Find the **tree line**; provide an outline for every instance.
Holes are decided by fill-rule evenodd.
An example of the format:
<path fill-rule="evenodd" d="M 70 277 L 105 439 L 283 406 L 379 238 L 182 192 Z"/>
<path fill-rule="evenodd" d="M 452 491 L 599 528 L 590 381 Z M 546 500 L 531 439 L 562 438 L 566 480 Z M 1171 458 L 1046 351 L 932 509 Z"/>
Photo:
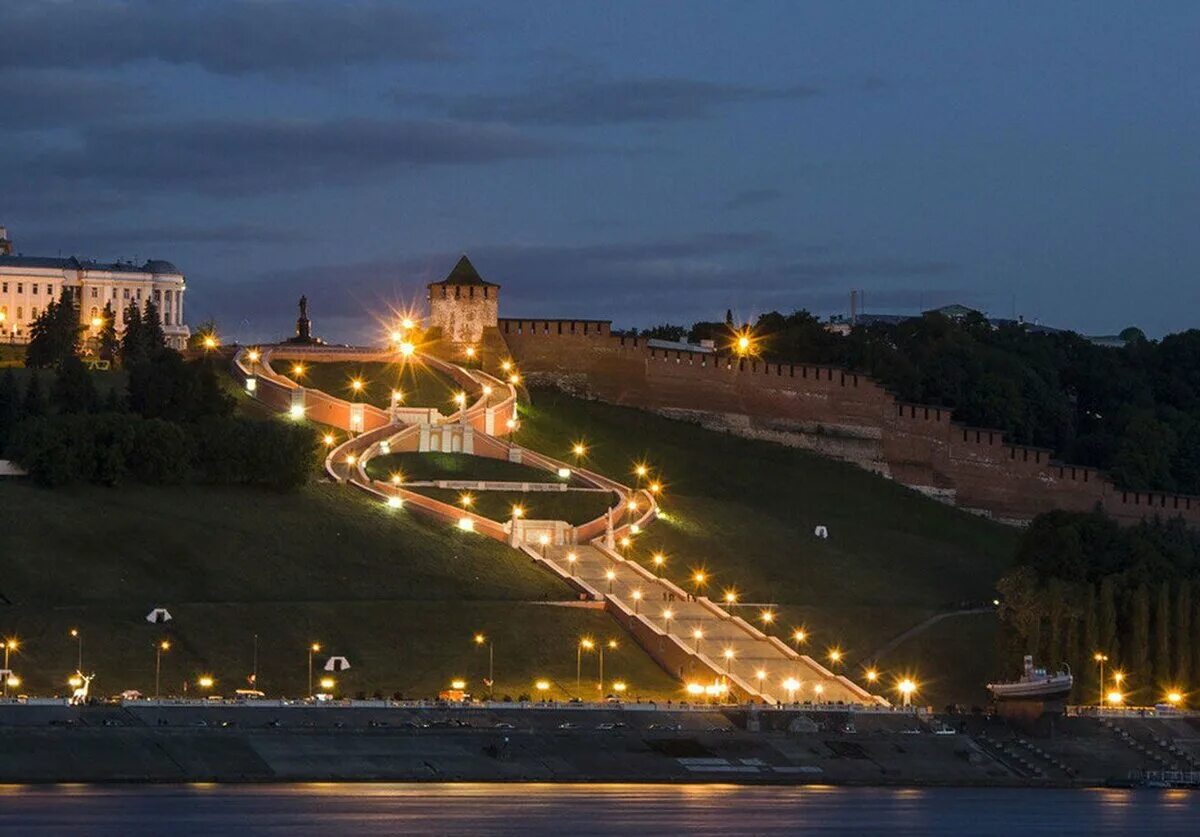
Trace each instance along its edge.
<path fill-rule="evenodd" d="M 1002 658 L 1014 660 L 1027 652 L 1050 668 L 1066 661 L 1075 674 L 1075 699 L 1094 701 L 1100 690 L 1095 653 L 1107 655 L 1105 692 L 1114 687 L 1109 673 L 1120 670 L 1128 674 L 1126 686 L 1135 701 L 1157 703 L 1168 689 L 1195 687 L 1200 681 L 1200 561 L 1200 534 L 1188 529 L 1181 519 L 1148 521 L 1124 529 L 1102 512 L 1082 513 L 1055 511 L 1038 517 L 1022 537 L 1015 566 L 999 581 Z"/>
<path fill-rule="evenodd" d="M 83 332 L 74 300 L 67 292 L 45 309 L 32 326 L 26 365 L 33 368 L 23 383 L 11 368 L 0 379 L 0 455 L 17 462 L 39 485 L 58 486 L 81 482 L 108 485 L 131 481 L 153 484 L 209 483 L 265 485 L 283 490 L 306 483 L 317 460 L 317 443 L 310 430 L 290 423 L 250 419 L 234 415 L 234 400 L 222 390 L 212 359 L 190 360 L 168 347 L 154 302 L 126 309 L 124 334 L 117 338 L 110 305 L 105 308 L 104 321 L 96 338 L 99 356 L 119 364 L 124 372 L 124 389 L 110 376 L 111 385 L 103 395 L 80 357 Z"/>
<path fill-rule="evenodd" d="M 1042 332 L 1021 323 L 991 323 L 976 312 L 957 319 L 933 313 L 899 322 L 856 325 L 846 334 L 834 333 L 806 310 L 786 315 L 771 311 L 752 324 L 756 351 L 770 361 L 835 365 L 873 376 L 903 400 L 951 408 L 955 420 L 969 425 L 1001 429 L 1012 442 L 1051 448 L 1063 461 L 1105 469 L 1123 489 L 1200 493 L 1200 331 L 1190 330 L 1152 341 L 1133 328 L 1121 333 L 1128 339 L 1123 347 L 1100 346 L 1073 332 Z M 698 322 L 690 328 L 666 324 L 642 332 L 647 337 L 713 339 L 719 347 L 731 345 L 732 313 L 725 322 Z"/>

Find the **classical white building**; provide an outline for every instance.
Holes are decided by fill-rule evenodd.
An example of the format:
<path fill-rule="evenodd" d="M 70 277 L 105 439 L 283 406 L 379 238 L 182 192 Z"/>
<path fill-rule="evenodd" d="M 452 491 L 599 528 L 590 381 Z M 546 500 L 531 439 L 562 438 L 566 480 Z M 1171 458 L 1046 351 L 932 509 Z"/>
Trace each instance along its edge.
<path fill-rule="evenodd" d="M 58 299 L 65 288 L 73 296 L 80 312 L 81 324 L 87 327 L 89 334 L 99 328 L 105 304 L 109 304 L 115 313 L 117 333 L 123 332 L 125 311 L 133 302 L 143 309 L 152 299 L 158 308 L 164 332 L 170 347 L 184 349 L 190 332 L 184 321 L 183 297 L 187 282 L 177 267 L 166 261 L 152 260 L 140 265 L 125 262 L 105 263 L 69 258 L 54 258 L 13 255 L 6 229 L 0 226 L 0 342 L 27 343 L 31 324 L 50 301 Z"/>

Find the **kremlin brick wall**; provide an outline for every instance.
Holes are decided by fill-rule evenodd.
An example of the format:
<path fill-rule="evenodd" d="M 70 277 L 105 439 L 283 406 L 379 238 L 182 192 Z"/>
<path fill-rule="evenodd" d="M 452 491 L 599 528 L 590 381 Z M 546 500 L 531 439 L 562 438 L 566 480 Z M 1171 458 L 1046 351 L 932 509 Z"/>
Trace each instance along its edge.
<path fill-rule="evenodd" d="M 1130 523 L 1152 516 L 1181 516 L 1193 524 L 1200 523 L 1200 498 L 1159 492 L 1124 492 L 1097 469 L 1058 463 L 1047 449 L 1006 443 L 1000 430 L 969 427 L 953 422 L 948 408 L 902 403 L 871 377 L 836 368 L 799 364 L 775 364 L 756 359 L 650 347 L 644 338 L 612 336 L 609 321 L 500 319 L 496 329 L 529 383 L 551 383 L 568 391 L 617 404 L 643 408 L 737 434 L 802 447 L 859 464 L 927 494 L 1006 521 L 1025 521 L 1052 509 L 1088 511 L 1099 505 L 1121 522 Z"/>

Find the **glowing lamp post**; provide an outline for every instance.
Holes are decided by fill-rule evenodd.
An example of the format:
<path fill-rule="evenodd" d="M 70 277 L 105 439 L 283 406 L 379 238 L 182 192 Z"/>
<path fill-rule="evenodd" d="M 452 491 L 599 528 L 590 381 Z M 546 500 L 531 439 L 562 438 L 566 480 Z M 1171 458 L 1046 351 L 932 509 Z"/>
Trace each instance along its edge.
<path fill-rule="evenodd" d="M 77 672 L 82 673 L 82 634 L 78 629 L 72 628 L 69 633 L 72 638 L 76 640 L 77 648 Z"/>
<path fill-rule="evenodd" d="M 161 662 L 162 654 L 169 650 L 171 646 L 170 642 L 166 640 L 162 640 L 156 646 L 155 681 L 155 699 L 159 698 L 160 694 L 160 686 Z"/>
<path fill-rule="evenodd" d="M 783 685 L 788 694 L 788 699 L 789 703 L 795 703 L 795 695 L 800 686 L 799 682 L 795 677 L 790 677 L 783 681 Z"/>
<path fill-rule="evenodd" d="M 543 560 L 545 560 L 548 546 L 550 542 L 550 536 L 544 533 L 539 536 L 538 541 L 541 548 L 541 556 Z"/>
<path fill-rule="evenodd" d="M 308 653 L 308 691 L 310 699 L 313 695 L 313 661 L 314 655 L 320 651 L 321 647 L 319 643 L 313 643 L 309 646 Z"/>
<path fill-rule="evenodd" d="M 591 651 L 595 646 L 594 640 L 584 637 L 579 642 L 577 646 L 577 666 L 576 689 L 580 689 L 581 679 L 581 654 L 585 650 Z"/>
<path fill-rule="evenodd" d="M 674 615 L 672 609 L 664 609 L 662 612 L 662 617 L 664 621 L 664 632 L 669 633 L 670 631 L 670 622 Z"/>
<path fill-rule="evenodd" d="M 1180 708 L 1183 701 L 1183 695 L 1181 691 L 1177 690 L 1170 690 L 1166 696 L 1166 702 L 1173 708 Z"/>
<path fill-rule="evenodd" d="M 1105 701 L 1104 686 L 1104 665 L 1108 660 L 1108 656 L 1100 652 L 1095 652 L 1092 659 L 1098 664 L 1099 670 L 1099 690 L 1098 705 L 1103 706 Z"/>
<path fill-rule="evenodd" d="M 728 676 L 730 674 L 732 662 L 735 656 L 735 651 L 731 648 L 726 648 L 723 652 L 723 656 L 726 662 L 726 672 Z"/>
<path fill-rule="evenodd" d="M 666 560 L 665 554 L 658 552 L 652 556 L 652 560 L 655 566 L 656 572 L 661 573 Z"/>
<path fill-rule="evenodd" d="M 631 593 L 635 608 L 635 615 L 640 614 L 640 605 L 643 595 L 640 590 L 636 590 Z"/>
<path fill-rule="evenodd" d="M 202 675 L 197 679 L 197 684 L 201 689 L 208 690 L 212 689 L 215 684 L 215 679 L 210 675 Z"/>
<path fill-rule="evenodd" d="M 703 630 L 698 627 L 693 630 L 692 635 L 695 642 L 694 649 L 695 653 L 699 654 L 701 641 L 704 635 Z"/>
<path fill-rule="evenodd" d="M 331 677 L 322 677 L 319 683 L 322 693 L 331 695 L 336 685 L 335 679 Z"/>
<path fill-rule="evenodd" d="M 868 668 L 865 673 L 866 680 L 873 685 L 877 682 L 879 676 L 877 670 L 873 668 Z"/>
<path fill-rule="evenodd" d="M 7 697 L 10 685 L 9 680 L 16 679 L 12 674 L 10 668 L 10 656 L 11 652 L 18 650 L 20 645 L 19 641 L 15 638 L 8 638 L 4 643 L 4 668 L 7 673 L 4 685 L 3 695 Z M 14 688 L 19 684 L 19 680 L 13 687 Z"/>
<path fill-rule="evenodd" d="M 572 551 L 568 553 L 566 557 L 570 570 L 570 574 L 574 577 L 576 574 L 576 564 L 578 559 L 576 553 Z"/>
<path fill-rule="evenodd" d="M 488 677 L 486 684 L 489 689 L 489 694 L 494 682 L 494 643 L 482 633 L 476 633 L 473 638 L 476 647 L 481 647 L 486 644 L 488 651 Z"/>
<path fill-rule="evenodd" d="M 837 648 L 833 648 L 828 651 L 828 658 L 831 664 L 838 665 L 843 661 L 843 654 L 841 650 Z"/>
<path fill-rule="evenodd" d="M 583 442 L 577 442 L 573 444 L 572 451 L 577 458 L 582 458 L 586 455 L 587 449 Z"/>
<path fill-rule="evenodd" d="M 729 590 L 724 593 L 724 599 L 727 606 L 727 612 L 732 615 L 733 608 L 737 601 L 737 596 L 736 591 Z"/>
<path fill-rule="evenodd" d="M 606 578 L 608 585 L 607 592 L 612 595 L 613 589 L 613 583 L 616 577 L 616 572 L 610 569 L 606 573 Z"/>
<path fill-rule="evenodd" d="M 917 685 L 915 681 L 910 678 L 904 678 L 897 684 L 897 689 L 901 695 L 902 699 L 902 705 L 906 707 L 911 706 L 912 695 L 917 691 Z"/>

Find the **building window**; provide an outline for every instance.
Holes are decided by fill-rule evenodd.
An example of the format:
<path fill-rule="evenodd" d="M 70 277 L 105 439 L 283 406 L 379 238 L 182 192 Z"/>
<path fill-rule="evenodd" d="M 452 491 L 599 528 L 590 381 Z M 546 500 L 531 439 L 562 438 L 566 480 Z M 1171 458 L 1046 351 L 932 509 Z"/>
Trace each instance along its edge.
<path fill-rule="evenodd" d="M 38 309 L 35 307 L 31 307 L 31 319 L 37 320 L 38 315 Z"/>
<path fill-rule="evenodd" d="M 19 306 L 16 309 L 16 319 L 19 323 L 23 318 L 23 308 Z"/>
<path fill-rule="evenodd" d="M 90 289 L 91 291 L 91 298 L 96 299 L 98 298 L 98 288 L 94 286 Z"/>
<path fill-rule="evenodd" d="M 47 284 L 46 287 L 46 291 L 47 295 L 49 295 L 53 296 L 53 287 L 51 284 Z"/>
<path fill-rule="evenodd" d="M 130 289 L 128 288 L 124 288 L 123 291 L 123 295 L 122 293 L 123 298 L 127 300 L 130 299 Z"/>
<path fill-rule="evenodd" d="M 0 292 L 7 293 L 8 293 L 8 285 L 7 281 L 2 283 L 2 288 L 0 288 Z"/>
<path fill-rule="evenodd" d="M 17 283 L 17 293 L 24 293 L 23 287 L 23 283 Z"/>

